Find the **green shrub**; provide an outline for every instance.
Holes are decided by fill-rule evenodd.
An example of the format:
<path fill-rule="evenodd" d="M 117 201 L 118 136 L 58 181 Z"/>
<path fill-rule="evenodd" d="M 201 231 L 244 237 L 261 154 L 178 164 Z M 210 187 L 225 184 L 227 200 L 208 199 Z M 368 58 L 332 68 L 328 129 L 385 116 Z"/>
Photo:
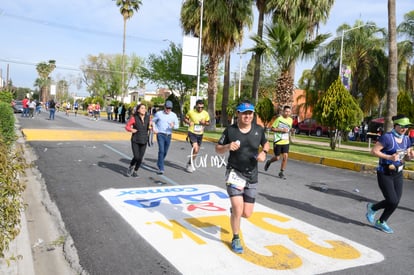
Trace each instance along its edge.
<path fill-rule="evenodd" d="M 0 102 L 4 102 L 9 104 L 9 107 L 13 99 L 13 95 L 10 91 L 4 90 L 5 91 L 0 91 Z"/>
<path fill-rule="evenodd" d="M 25 188 L 25 185 L 19 181 L 19 176 L 24 173 L 25 163 L 22 157 L 22 150 L 17 150 L 14 146 L 12 151 L 9 146 L 7 146 L 0 138 L 0 258 L 4 258 L 4 252 L 9 248 L 9 244 L 20 233 L 20 219 L 24 206 L 22 196 L 22 194 Z"/>
<path fill-rule="evenodd" d="M 14 125 L 15 121 L 13 109 L 11 108 L 9 103 L 1 102 L 0 103 L 0 137 L 4 143 L 8 146 L 12 145 L 16 139 L 16 137 L 14 129 Z"/>

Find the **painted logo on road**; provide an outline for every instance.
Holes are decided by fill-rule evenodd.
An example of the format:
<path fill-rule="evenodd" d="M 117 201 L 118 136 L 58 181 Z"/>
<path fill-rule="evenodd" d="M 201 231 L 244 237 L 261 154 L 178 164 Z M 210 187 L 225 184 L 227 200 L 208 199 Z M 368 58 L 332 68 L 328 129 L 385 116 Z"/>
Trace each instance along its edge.
<path fill-rule="evenodd" d="M 107 201 L 132 227 L 181 272 L 187 274 L 273 274 L 277 271 L 289 274 L 316 274 L 376 263 L 384 259 L 383 255 L 376 251 L 352 241 L 256 203 L 254 214 L 248 219 L 243 219 L 241 227 L 244 250 L 244 254 L 234 254 L 230 249 L 230 242 L 232 235 L 229 219 L 229 200 L 225 190 L 212 185 L 190 185 L 188 186 L 134 188 L 124 189 L 107 189 L 100 193 Z"/>

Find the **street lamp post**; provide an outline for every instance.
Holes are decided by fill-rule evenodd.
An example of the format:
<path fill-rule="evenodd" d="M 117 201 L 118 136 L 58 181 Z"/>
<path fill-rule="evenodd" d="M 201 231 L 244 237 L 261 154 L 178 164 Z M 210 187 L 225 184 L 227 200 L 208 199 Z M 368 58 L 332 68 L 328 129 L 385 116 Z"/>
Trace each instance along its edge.
<path fill-rule="evenodd" d="M 197 70 L 197 81 L 196 100 L 200 99 L 199 98 L 200 86 L 200 74 L 201 68 L 200 70 L 201 64 L 201 50 L 202 36 L 203 18 L 203 8 L 204 10 L 203 0 L 200 0 L 201 7 L 200 10 L 200 23 L 199 36 L 198 51 Z"/>
<path fill-rule="evenodd" d="M 342 74 L 341 73 L 342 69 L 342 65 L 343 47 L 343 42 L 345 33 L 353 30 L 361 28 L 365 26 L 372 26 L 372 24 L 364 24 L 353 28 L 344 30 L 344 29 L 342 30 L 341 41 L 340 55 L 339 72 L 339 77 L 342 78 Z"/>
<path fill-rule="evenodd" d="M 240 45 L 239 44 L 239 49 L 240 61 L 239 76 L 238 91 L 238 98 L 240 99 L 241 86 L 241 82 L 242 66 L 242 54 L 240 49 Z"/>

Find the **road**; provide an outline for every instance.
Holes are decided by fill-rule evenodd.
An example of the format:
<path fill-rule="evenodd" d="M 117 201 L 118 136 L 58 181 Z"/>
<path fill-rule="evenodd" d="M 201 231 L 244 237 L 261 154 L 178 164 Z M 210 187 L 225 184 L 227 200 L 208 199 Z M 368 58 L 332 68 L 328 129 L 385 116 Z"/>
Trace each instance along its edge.
<path fill-rule="evenodd" d="M 285 180 L 276 177 L 280 163 L 273 163 L 268 172 L 263 172 L 263 163 L 260 163 L 259 185 L 255 215 L 241 223 L 246 253 L 239 255 L 233 254 L 228 246 L 231 236 L 228 220 L 229 205 L 224 188 L 224 158 L 214 153 L 214 143 L 205 142 L 195 165 L 197 169 L 192 175 L 184 171 L 190 150 L 189 144 L 178 140 L 172 143 L 166 161 L 166 174 L 156 175 L 157 146 L 148 148 L 138 179 L 124 176 L 131 154 L 129 136 L 124 130 L 122 124 L 105 120 L 94 121 L 82 116 L 75 117 L 57 113 L 55 121 L 48 121 L 44 113 L 33 119 L 19 118 L 26 141 L 36 154 L 35 165 L 50 197 L 59 210 L 67 233 L 72 239 L 82 269 L 90 274 L 297 274 L 411 274 L 414 267 L 413 215 L 414 211 L 414 184 L 410 179 L 405 182 L 404 193 L 399 207 L 388 222 L 396 233 L 389 235 L 374 229 L 365 220 L 366 202 L 382 199 L 373 173 L 361 173 L 293 160 L 289 161 Z"/>

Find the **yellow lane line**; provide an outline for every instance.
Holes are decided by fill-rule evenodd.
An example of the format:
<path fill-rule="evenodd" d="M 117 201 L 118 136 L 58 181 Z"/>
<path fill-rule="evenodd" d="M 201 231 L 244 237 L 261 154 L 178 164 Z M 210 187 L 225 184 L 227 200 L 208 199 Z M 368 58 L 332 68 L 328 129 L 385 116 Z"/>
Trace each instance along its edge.
<path fill-rule="evenodd" d="M 41 129 L 23 129 L 22 131 L 27 141 L 82 141 L 93 141 L 116 140 L 130 140 L 131 134 L 127 132 L 101 131 L 94 131 L 72 130 L 67 130 L 63 129 L 59 130 Z"/>
<path fill-rule="evenodd" d="M 121 141 L 129 141 L 131 137 L 131 133 L 127 132 L 106 131 L 74 130 L 61 129 L 57 130 L 43 129 L 23 129 L 22 131 L 27 141 L 105 141 L 107 140 L 112 141 L 116 140 Z M 184 141 L 186 136 L 178 133 L 177 134 L 173 133 L 172 139 Z M 154 134 L 154 136 L 154 142 L 156 139 Z"/>

